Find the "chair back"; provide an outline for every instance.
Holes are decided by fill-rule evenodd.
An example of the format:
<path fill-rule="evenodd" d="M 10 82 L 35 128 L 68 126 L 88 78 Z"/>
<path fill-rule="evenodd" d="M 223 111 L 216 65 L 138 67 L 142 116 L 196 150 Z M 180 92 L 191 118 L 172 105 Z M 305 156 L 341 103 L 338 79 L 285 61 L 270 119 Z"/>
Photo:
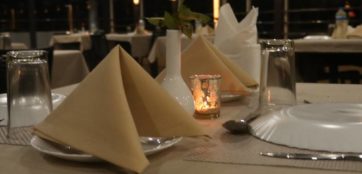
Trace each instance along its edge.
<path fill-rule="evenodd" d="M 108 54 L 109 50 L 108 44 L 107 40 L 105 36 L 105 32 L 102 30 L 98 30 L 92 35 L 91 36 L 92 50 L 88 51 L 84 51 L 84 54 L 86 58 L 88 66 L 91 70 L 92 69 L 99 64 L 98 63 L 102 61 L 104 57 Z"/>
<path fill-rule="evenodd" d="M 54 43 L 54 49 L 59 50 L 80 50 L 80 42 L 72 42 L 68 43 Z"/>

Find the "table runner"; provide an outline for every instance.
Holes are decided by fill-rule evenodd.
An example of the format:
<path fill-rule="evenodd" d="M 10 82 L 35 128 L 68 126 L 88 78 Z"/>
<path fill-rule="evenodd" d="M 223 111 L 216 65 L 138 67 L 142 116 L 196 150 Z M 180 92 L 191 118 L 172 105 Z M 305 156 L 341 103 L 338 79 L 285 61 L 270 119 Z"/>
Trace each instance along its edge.
<path fill-rule="evenodd" d="M 6 136 L 7 132 L 7 128 L 5 127 L 0 127 L 0 144 L 19 145 L 29 145 L 32 135 L 32 128 L 30 127 L 24 127 L 14 128 L 14 134 L 13 138 L 7 138 Z"/>
<path fill-rule="evenodd" d="M 213 139 L 206 143 L 201 144 L 199 147 L 193 150 L 183 158 L 186 160 L 205 162 L 236 164 L 258 165 L 277 166 L 281 166 L 305 168 L 348 171 L 358 172 L 362 172 L 362 161 L 328 161 L 318 160 L 320 161 L 305 160 L 283 159 L 260 156 L 258 152 L 295 152 L 316 153 L 316 151 L 305 150 L 278 145 L 266 142 L 247 134 L 243 135 L 232 135 L 220 128 L 213 137 Z"/>

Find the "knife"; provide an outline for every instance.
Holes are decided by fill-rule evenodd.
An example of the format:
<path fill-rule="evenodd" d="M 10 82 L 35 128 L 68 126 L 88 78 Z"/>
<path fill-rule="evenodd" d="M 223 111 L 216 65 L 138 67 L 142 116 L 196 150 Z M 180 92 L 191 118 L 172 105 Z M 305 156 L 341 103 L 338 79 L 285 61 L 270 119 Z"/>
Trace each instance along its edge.
<path fill-rule="evenodd" d="M 345 153 L 347 154 L 339 153 L 297 153 L 277 152 L 260 152 L 260 155 L 263 156 L 279 158 L 290 159 L 312 160 L 362 160 L 362 154 L 352 153 Z"/>

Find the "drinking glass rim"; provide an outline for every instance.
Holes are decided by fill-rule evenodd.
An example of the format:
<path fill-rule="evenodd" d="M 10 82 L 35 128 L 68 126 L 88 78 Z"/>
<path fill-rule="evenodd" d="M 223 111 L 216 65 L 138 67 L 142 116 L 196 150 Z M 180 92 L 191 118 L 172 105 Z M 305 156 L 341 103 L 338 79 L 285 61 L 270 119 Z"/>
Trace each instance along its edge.
<path fill-rule="evenodd" d="M 208 79 L 212 80 L 221 79 L 221 75 L 219 74 L 194 74 L 196 75 L 192 75 L 188 78 L 193 79 L 197 79 L 204 80 Z"/>
<path fill-rule="evenodd" d="M 259 42 L 260 44 L 275 45 L 281 45 L 290 44 L 294 44 L 294 41 L 290 39 L 260 39 Z"/>
<path fill-rule="evenodd" d="M 47 54 L 48 52 L 44 50 L 11 50 L 13 51 L 8 51 L 6 54 L 7 57 L 13 59 L 35 59 L 39 58 L 41 59 L 45 59 L 47 58 Z"/>

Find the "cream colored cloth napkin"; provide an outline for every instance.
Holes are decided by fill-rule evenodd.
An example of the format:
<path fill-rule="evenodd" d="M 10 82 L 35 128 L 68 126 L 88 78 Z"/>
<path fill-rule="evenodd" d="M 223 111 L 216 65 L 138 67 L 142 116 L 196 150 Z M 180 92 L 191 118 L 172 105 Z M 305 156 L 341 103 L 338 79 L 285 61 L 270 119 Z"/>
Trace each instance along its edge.
<path fill-rule="evenodd" d="M 206 35 L 206 36 L 210 35 L 214 35 L 214 29 L 212 28 L 208 25 L 204 26 L 201 26 L 195 29 L 196 31 L 194 32 L 198 35 Z"/>
<path fill-rule="evenodd" d="M 34 127 L 35 134 L 43 138 L 60 143 L 65 144 L 95 156 L 119 166 L 140 173 L 149 164 L 144 154 L 139 140 L 139 136 L 161 136 L 165 137 L 180 136 L 191 136 L 206 135 L 202 129 L 190 115 L 153 79 L 142 69 L 134 59 L 127 54 L 124 50 L 117 46 L 105 58 L 53 112 L 42 122 Z"/>
<path fill-rule="evenodd" d="M 221 89 L 224 92 L 245 95 L 249 94 L 247 87 L 255 87 L 258 85 L 254 79 L 250 77 L 250 75 L 234 64 L 221 53 L 218 49 L 214 47 L 212 43 L 202 36 L 200 36 L 193 40 L 191 44 L 182 52 L 181 69 L 182 75 L 185 82 L 190 86 L 190 81 L 189 76 L 196 74 L 219 74 L 222 76 Z M 160 82 L 162 81 L 166 74 L 166 71 L 162 71 L 156 79 Z"/>
<path fill-rule="evenodd" d="M 356 25 L 356 28 L 350 30 L 348 34 L 347 33 L 347 38 L 351 39 L 356 38 L 361 39 L 362 37 L 362 25 L 358 25 L 357 27 Z"/>
<path fill-rule="evenodd" d="M 261 59 L 260 56 L 260 46 L 257 42 L 258 35 L 257 30 L 256 24 L 258 15 L 258 8 L 253 7 L 244 19 L 240 22 L 238 22 L 229 3 L 223 5 L 220 9 L 220 13 L 219 22 L 215 31 L 215 38 L 214 43 L 217 48 L 229 58 L 233 62 L 241 68 L 247 72 L 260 84 Z"/>

